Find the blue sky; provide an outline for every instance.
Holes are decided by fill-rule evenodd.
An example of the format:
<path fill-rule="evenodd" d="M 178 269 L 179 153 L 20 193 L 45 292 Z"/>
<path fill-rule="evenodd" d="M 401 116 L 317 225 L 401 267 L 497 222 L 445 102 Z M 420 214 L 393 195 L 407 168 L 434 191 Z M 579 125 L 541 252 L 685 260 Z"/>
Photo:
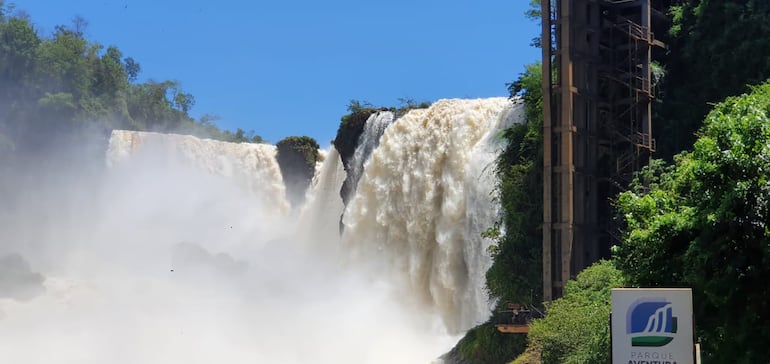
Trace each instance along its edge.
<path fill-rule="evenodd" d="M 332 139 L 349 100 L 357 99 L 381 106 L 398 106 L 399 97 L 431 102 L 441 98 L 474 98 L 506 95 L 505 83 L 513 80 L 523 70 L 523 66 L 539 59 L 539 50 L 528 45 L 540 28 L 523 16 L 529 1 L 523 0 L 406 0 L 372 1 L 334 0 L 320 1 L 298 0 L 271 1 L 91 0 L 6 0 L 28 13 L 39 31 L 48 36 L 57 24 L 69 24 L 76 14 L 89 22 L 86 35 L 90 40 L 106 45 L 114 45 L 141 64 L 140 80 L 176 80 L 197 99 L 191 114 L 197 117 L 206 113 L 220 115 L 219 127 L 252 130 L 273 143 L 289 135 L 306 135 L 316 138 L 323 147 Z"/>

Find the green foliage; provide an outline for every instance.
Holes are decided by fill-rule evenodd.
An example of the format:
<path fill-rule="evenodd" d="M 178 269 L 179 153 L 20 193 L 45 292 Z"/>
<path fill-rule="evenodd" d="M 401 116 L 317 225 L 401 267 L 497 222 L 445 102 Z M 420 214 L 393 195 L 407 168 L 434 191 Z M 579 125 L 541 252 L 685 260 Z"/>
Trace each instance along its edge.
<path fill-rule="evenodd" d="M 42 107 L 51 108 L 59 112 L 67 109 L 73 110 L 77 108 L 73 101 L 73 95 L 70 93 L 59 93 L 51 94 L 46 92 L 44 97 L 38 100 L 38 105 Z"/>
<path fill-rule="evenodd" d="M 262 141 L 257 135 L 238 135 L 218 129 L 209 119 L 196 121 L 188 114 L 195 103 L 194 96 L 183 91 L 178 83 L 171 81 L 135 83 L 141 67 L 133 58 L 127 57 L 115 46 L 106 47 L 86 39 L 83 34 L 88 22 L 76 16 L 70 26 L 57 26 L 50 36 L 40 36 L 27 17 L 14 12 L 12 7 L 0 2 L 0 131 L 19 153 L 35 152 L 43 145 L 53 145 L 56 139 L 75 139 L 86 130 L 98 132 L 105 136 L 113 129 L 145 130 L 184 133 L 230 141 Z"/>
<path fill-rule="evenodd" d="M 255 134 L 254 130 L 245 131 L 241 128 L 237 128 L 234 134 L 228 131 L 224 131 L 219 139 L 231 142 L 240 143 L 265 143 L 264 139 L 259 135 Z"/>
<path fill-rule="evenodd" d="M 347 109 L 349 113 L 341 117 L 341 122 L 338 128 L 333 144 L 340 155 L 346 170 L 349 168 L 349 164 L 352 157 L 358 144 L 358 140 L 364 129 L 367 120 L 373 114 L 382 111 L 390 111 L 395 113 L 397 117 L 404 114 L 412 109 L 420 109 L 430 107 L 431 103 L 426 101 L 418 103 L 410 98 L 399 98 L 400 107 L 375 107 L 371 103 L 354 99 L 349 102 Z"/>
<path fill-rule="evenodd" d="M 512 360 L 524 350 L 526 343 L 526 336 L 522 335 L 514 335 L 502 333 L 497 330 L 494 324 L 489 322 L 478 326 L 468 331 L 449 355 L 453 360 L 450 362 L 459 362 L 465 364 L 498 364 L 507 363 Z"/>
<path fill-rule="evenodd" d="M 347 107 L 347 109 L 350 114 L 354 114 L 362 112 L 369 110 L 374 110 L 373 105 L 367 101 L 362 101 L 354 99 L 351 99 Z M 343 116 L 343 121 L 344 123 L 345 116 Z"/>
<path fill-rule="evenodd" d="M 338 128 L 333 144 L 335 148 L 340 154 L 342 160 L 346 170 L 354 153 L 360 136 L 363 132 L 365 124 L 370 115 L 377 112 L 378 109 L 373 108 L 371 104 L 367 102 L 363 103 L 357 100 L 351 100 L 347 108 L 349 113 L 341 117 L 341 122 Z"/>
<path fill-rule="evenodd" d="M 507 85 L 511 97 L 520 96 L 523 98 L 525 106 L 525 113 L 527 122 L 537 124 L 542 128 L 542 110 L 543 106 L 542 83 L 542 65 L 539 61 L 525 66 L 525 72 L 521 74 L 517 80 Z"/>
<path fill-rule="evenodd" d="M 524 352 L 521 354 L 513 361 L 509 364 L 542 364 L 542 347 L 538 343 L 534 342 L 528 342 L 527 346 Z"/>
<path fill-rule="evenodd" d="M 359 139 L 364 130 L 367 121 L 371 115 L 383 111 L 390 111 L 394 113 L 395 119 L 412 109 L 429 107 L 430 103 L 426 102 L 416 103 L 413 99 L 405 98 L 397 99 L 401 105 L 399 108 L 393 107 L 383 107 L 375 108 L 370 102 L 363 102 L 356 100 L 351 100 L 347 108 L 349 113 L 343 116 L 332 144 L 339 153 L 344 168 L 347 173 L 347 177 L 341 186 L 340 193 L 343 203 L 347 205 L 348 200 L 358 181 L 351 172 L 353 168 L 352 163 L 356 148 L 358 145 Z"/>
<path fill-rule="evenodd" d="M 748 91 L 745 85 L 761 83 L 770 76 L 770 0 L 674 0 L 670 1 L 657 1 L 663 6 L 670 6 L 668 10 L 672 23 L 668 33 L 656 34 L 668 44 L 669 50 L 662 58 L 668 75 L 660 89 L 662 102 L 655 107 L 654 128 L 658 142 L 659 155 L 668 158 L 680 151 L 690 147 L 696 138 L 694 134 L 713 104 L 731 95 L 735 95 Z"/>
<path fill-rule="evenodd" d="M 305 136 L 292 136 L 281 140 L 276 144 L 277 152 L 276 158 L 282 174 L 284 183 L 287 189 L 287 196 L 292 204 L 296 206 L 300 204 L 304 200 L 305 192 L 310 184 L 315 171 L 315 165 L 319 158 L 318 150 L 319 146 L 315 139 Z"/>
<path fill-rule="evenodd" d="M 645 171 L 633 190 L 622 194 L 618 200 L 619 209 L 628 227 L 623 245 L 616 248 L 617 264 L 632 284 L 643 286 L 687 286 L 693 288 L 697 332 L 704 351 L 714 362 L 751 363 L 764 362 L 770 355 L 770 347 L 766 345 L 766 338 L 770 336 L 770 285 L 770 229 L 766 226 L 770 218 L 770 86 L 770 82 L 752 89 L 750 94 L 729 98 L 715 107 L 706 119 L 693 151 L 677 155 L 674 166 L 664 167 L 659 163 Z"/>
<path fill-rule="evenodd" d="M 509 88 L 512 96 L 517 95 L 523 98 L 527 123 L 514 125 L 504 131 L 502 137 L 509 143 L 498 158 L 496 169 L 502 212 L 501 226 L 504 233 L 492 229 L 485 234 L 491 237 L 498 236 L 497 242 L 490 248 L 494 262 L 486 275 L 486 284 L 491 298 L 498 299 L 500 303 L 511 302 L 520 302 L 539 303 L 542 289 L 541 265 L 542 243 L 542 98 L 541 80 L 542 74 L 540 64 L 536 63 L 526 67 L 526 71 Z"/>
<path fill-rule="evenodd" d="M 530 0 L 528 9 L 525 12 L 525 17 L 532 21 L 535 21 L 538 25 L 542 25 L 542 19 L 541 0 Z M 530 45 L 539 49 L 542 45 L 542 41 L 541 36 L 537 36 L 532 39 Z"/>
<path fill-rule="evenodd" d="M 141 72 L 141 68 L 140 64 L 130 57 L 124 58 L 124 66 L 129 82 L 135 82 L 137 78 L 139 73 Z"/>
<path fill-rule="evenodd" d="M 551 302 L 548 306 L 547 317 L 532 321 L 528 338 L 530 346 L 535 347 L 541 352 L 542 363 L 552 364 L 610 363 L 610 334 L 609 329 L 610 307 L 610 289 L 623 286 L 623 279 L 620 271 L 614 268 L 610 261 L 600 261 L 582 271 L 575 279 L 567 283 L 563 297 Z"/>
<path fill-rule="evenodd" d="M 395 112 L 397 116 L 405 114 L 410 110 L 415 109 L 425 109 L 431 107 L 431 102 L 426 101 L 418 102 L 411 98 L 398 98 L 399 106 L 398 108 L 390 108 L 390 110 Z"/>
<path fill-rule="evenodd" d="M 302 156 L 306 167 L 311 171 L 315 169 L 315 165 L 319 157 L 318 150 L 321 148 L 314 138 L 306 136 L 291 136 L 283 139 L 275 144 L 280 154 L 280 150 L 290 150 Z"/>
<path fill-rule="evenodd" d="M 524 16 L 530 20 L 538 22 L 541 21 L 542 12 L 541 9 L 541 0 L 529 0 L 529 8 L 525 12 Z"/>

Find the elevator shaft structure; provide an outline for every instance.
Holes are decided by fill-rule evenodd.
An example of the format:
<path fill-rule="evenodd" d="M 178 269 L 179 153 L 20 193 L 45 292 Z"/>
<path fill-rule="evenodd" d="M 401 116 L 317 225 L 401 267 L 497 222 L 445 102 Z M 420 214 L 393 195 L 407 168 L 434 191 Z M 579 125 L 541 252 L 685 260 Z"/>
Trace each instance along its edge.
<path fill-rule="evenodd" d="M 565 283 L 588 265 L 608 255 L 610 246 L 618 243 L 610 200 L 627 186 L 635 171 L 648 164 L 655 145 L 651 128 L 651 105 L 653 98 L 651 75 L 652 49 L 663 44 L 655 39 L 651 30 L 653 13 L 648 0 L 542 0 L 542 35 L 544 159 L 543 300 L 548 301 L 562 296 Z"/>

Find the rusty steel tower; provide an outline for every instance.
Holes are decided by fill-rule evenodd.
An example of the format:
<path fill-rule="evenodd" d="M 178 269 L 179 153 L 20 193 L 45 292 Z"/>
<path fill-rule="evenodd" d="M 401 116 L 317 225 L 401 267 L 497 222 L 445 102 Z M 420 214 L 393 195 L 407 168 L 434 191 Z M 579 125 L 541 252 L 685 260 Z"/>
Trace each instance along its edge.
<path fill-rule="evenodd" d="M 651 106 L 653 98 L 651 75 L 652 48 L 664 45 L 655 39 L 652 31 L 653 21 L 657 13 L 650 7 L 650 0 L 542 0 L 542 37 L 544 164 L 543 299 L 548 301 L 561 296 L 564 284 L 586 266 L 609 254 L 609 247 L 617 241 L 610 199 L 627 186 L 634 172 L 647 164 L 655 146 L 651 128 Z"/>

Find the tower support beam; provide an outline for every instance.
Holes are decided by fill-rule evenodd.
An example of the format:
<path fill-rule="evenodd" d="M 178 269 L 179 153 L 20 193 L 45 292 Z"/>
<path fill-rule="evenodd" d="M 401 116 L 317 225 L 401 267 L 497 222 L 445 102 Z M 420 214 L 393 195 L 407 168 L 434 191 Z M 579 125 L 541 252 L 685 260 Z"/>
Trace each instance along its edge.
<path fill-rule="evenodd" d="M 661 45 L 653 37 L 650 0 L 542 0 L 543 131 L 544 135 L 543 228 L 543 299 L 549 301 L 562 295 L 564 285 L 582 269 L 599 259 L 609 255 L 609 247 L 617 243 L 610 200 L 630 182 L 633 173 L 648 163 L 655 146 L 651 128 L 651 104 L 653 99 L 650 67 L 653 45 Z"/>

